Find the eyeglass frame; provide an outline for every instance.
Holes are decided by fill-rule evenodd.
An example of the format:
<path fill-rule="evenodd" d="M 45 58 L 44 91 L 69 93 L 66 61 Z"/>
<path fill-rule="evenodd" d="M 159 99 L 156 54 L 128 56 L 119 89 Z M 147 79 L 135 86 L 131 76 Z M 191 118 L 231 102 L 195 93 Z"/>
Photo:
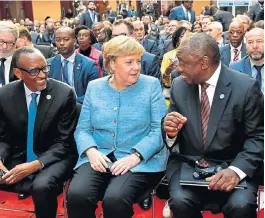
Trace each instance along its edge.
<path fill-rule="evenodd" d="M 2 47 L 5 43 L 7 47 L 9 47 L 14 46 L 16 42 L 9 42 L 11 41 L 8 42 L 4 41 L 0 41 L 0 47 Z M 2 44 L 2 45 L 1 46 L 1 44 Z"/>
<path fill-rule="evenodd" d="M 14 67 L 16 68 L 23 71 L 27 72 L 30 76 L 35 77 L 39 75 L 41 71 L 42 72 L 45 74 L 49 74 L 49 73 L 51 69 L 51 65 L 47 65 L 42 68 L 37 68 L 29 70 L 27 70 L 23 68 L 19 67 Z M 38 73 L 33 73 L 32 75 L 32 72 L 30 72 L 34 70 L 38 70 Z M 48 67 L 48 71 L 46 72 L 43 71 L 44 67 L 45 68 Z"/>

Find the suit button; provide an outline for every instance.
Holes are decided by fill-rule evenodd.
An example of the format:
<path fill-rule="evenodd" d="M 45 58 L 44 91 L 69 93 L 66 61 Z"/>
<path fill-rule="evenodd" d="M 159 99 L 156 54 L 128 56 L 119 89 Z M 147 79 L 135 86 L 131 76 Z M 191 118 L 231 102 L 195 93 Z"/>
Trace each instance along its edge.
<path fill-rule="evenodd" d="M 113 124 L 116 124 L 116 120 L 113 120 Z"/>
<path fill-rule="evenodd" d="M 117 111 L 119 109 L 116 107 L 114 107 L 114 111 Z"/>
<path fill-rule="evenodd" d="M 15 146 L 15 149 L 19 148 L 17 147 L 19 146 Z"/>
<path fill-rule="evenodd" d="M 112 137 L 115 137 L 115 133 L 112 133 Z"/>

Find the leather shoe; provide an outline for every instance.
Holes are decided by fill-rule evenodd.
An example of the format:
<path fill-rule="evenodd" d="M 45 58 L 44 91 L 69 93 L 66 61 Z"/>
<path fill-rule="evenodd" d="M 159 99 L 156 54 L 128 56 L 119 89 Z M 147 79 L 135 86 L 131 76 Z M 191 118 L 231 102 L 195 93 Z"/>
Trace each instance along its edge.
<path fill-rule="evenodd" d="M 28 198 L 30 195 L 31 194 L 19 193 L 18 194 L 18 199 L 21 200 Z"/>
<path fill-rule="evenodd" d="M 149 197 L 140 202 L 139 201 L 139 205 L 143 210 L 147 210 L 151 207 L 152 201 L 151 196 L 149 196 Z"/>

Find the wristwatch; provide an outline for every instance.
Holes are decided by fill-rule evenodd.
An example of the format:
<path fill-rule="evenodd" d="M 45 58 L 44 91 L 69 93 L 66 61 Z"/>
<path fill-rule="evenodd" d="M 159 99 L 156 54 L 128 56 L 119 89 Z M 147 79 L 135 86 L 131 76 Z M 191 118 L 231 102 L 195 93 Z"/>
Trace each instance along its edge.
<path fill-rule="evenodd" d="M 136 155 L 141 161 L 143 161 L 143 157 L 142 156 L 138 151 L 134 149 L 132 153 Z"/>

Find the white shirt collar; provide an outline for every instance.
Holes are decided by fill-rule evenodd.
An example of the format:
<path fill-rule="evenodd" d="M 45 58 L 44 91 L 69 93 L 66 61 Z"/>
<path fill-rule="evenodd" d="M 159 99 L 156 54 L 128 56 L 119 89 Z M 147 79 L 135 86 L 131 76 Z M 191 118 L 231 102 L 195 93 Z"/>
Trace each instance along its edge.
<path fill-rule="evenodd" d="M 251 69 L 255 66 L 253 65 L 257 65 L 249 58 L 250 63 L 251 67 Z M 263 65 L 259 65 L 257 66 L 261 66 Z"/>
<path fill-rule="evenodd" d="M 187 11 L 187 10 L 184 6 L 183 4 L 181 5 L 184 11 L 185 14 Z"/>
<path fill-rule="evenodd" d="M 32 93 L 36 93 L 36 94 L 40 95 L 41 92 L 39 91 L 33 92 L 27 87 L 25 83 L 24 84 L 24 85 L 26 97 L 30 97 Z"/>
<path fill-rule="evenodd" d="M 74 52 L 71 56 L 66 59 L 67 60 L 73 64 L 74 64 L 75 60 L 76 52 Z M 61 60 L 62 64 L 65 59 L 61 54 Z"/>
<path fill-rule="evenodd" d="M 221 62 L 220 62 L 216 70 L 213 74 L 206 82 L 208 84 L 211 86 L 212 86 L 216 87 L 217 85 L 218 80 L 220 75 L 221 67 Z"/>
<path fill-rule="evenodd" d="M 221 39 L 216 42 L 220 45 L 222 45 L 224 40 L 223 39 L 222 37 Z"/>
<path fill-rule="evenodd" d="M 234 49 L 239 49 L 237 50 L 240 52 L 242 47 L 242 43 L 236 48 L 234 48 L 232 45 L 233 44 L 230 44 L 231 46 L 231 50 L 229 51 L 234 52 Z"/>

